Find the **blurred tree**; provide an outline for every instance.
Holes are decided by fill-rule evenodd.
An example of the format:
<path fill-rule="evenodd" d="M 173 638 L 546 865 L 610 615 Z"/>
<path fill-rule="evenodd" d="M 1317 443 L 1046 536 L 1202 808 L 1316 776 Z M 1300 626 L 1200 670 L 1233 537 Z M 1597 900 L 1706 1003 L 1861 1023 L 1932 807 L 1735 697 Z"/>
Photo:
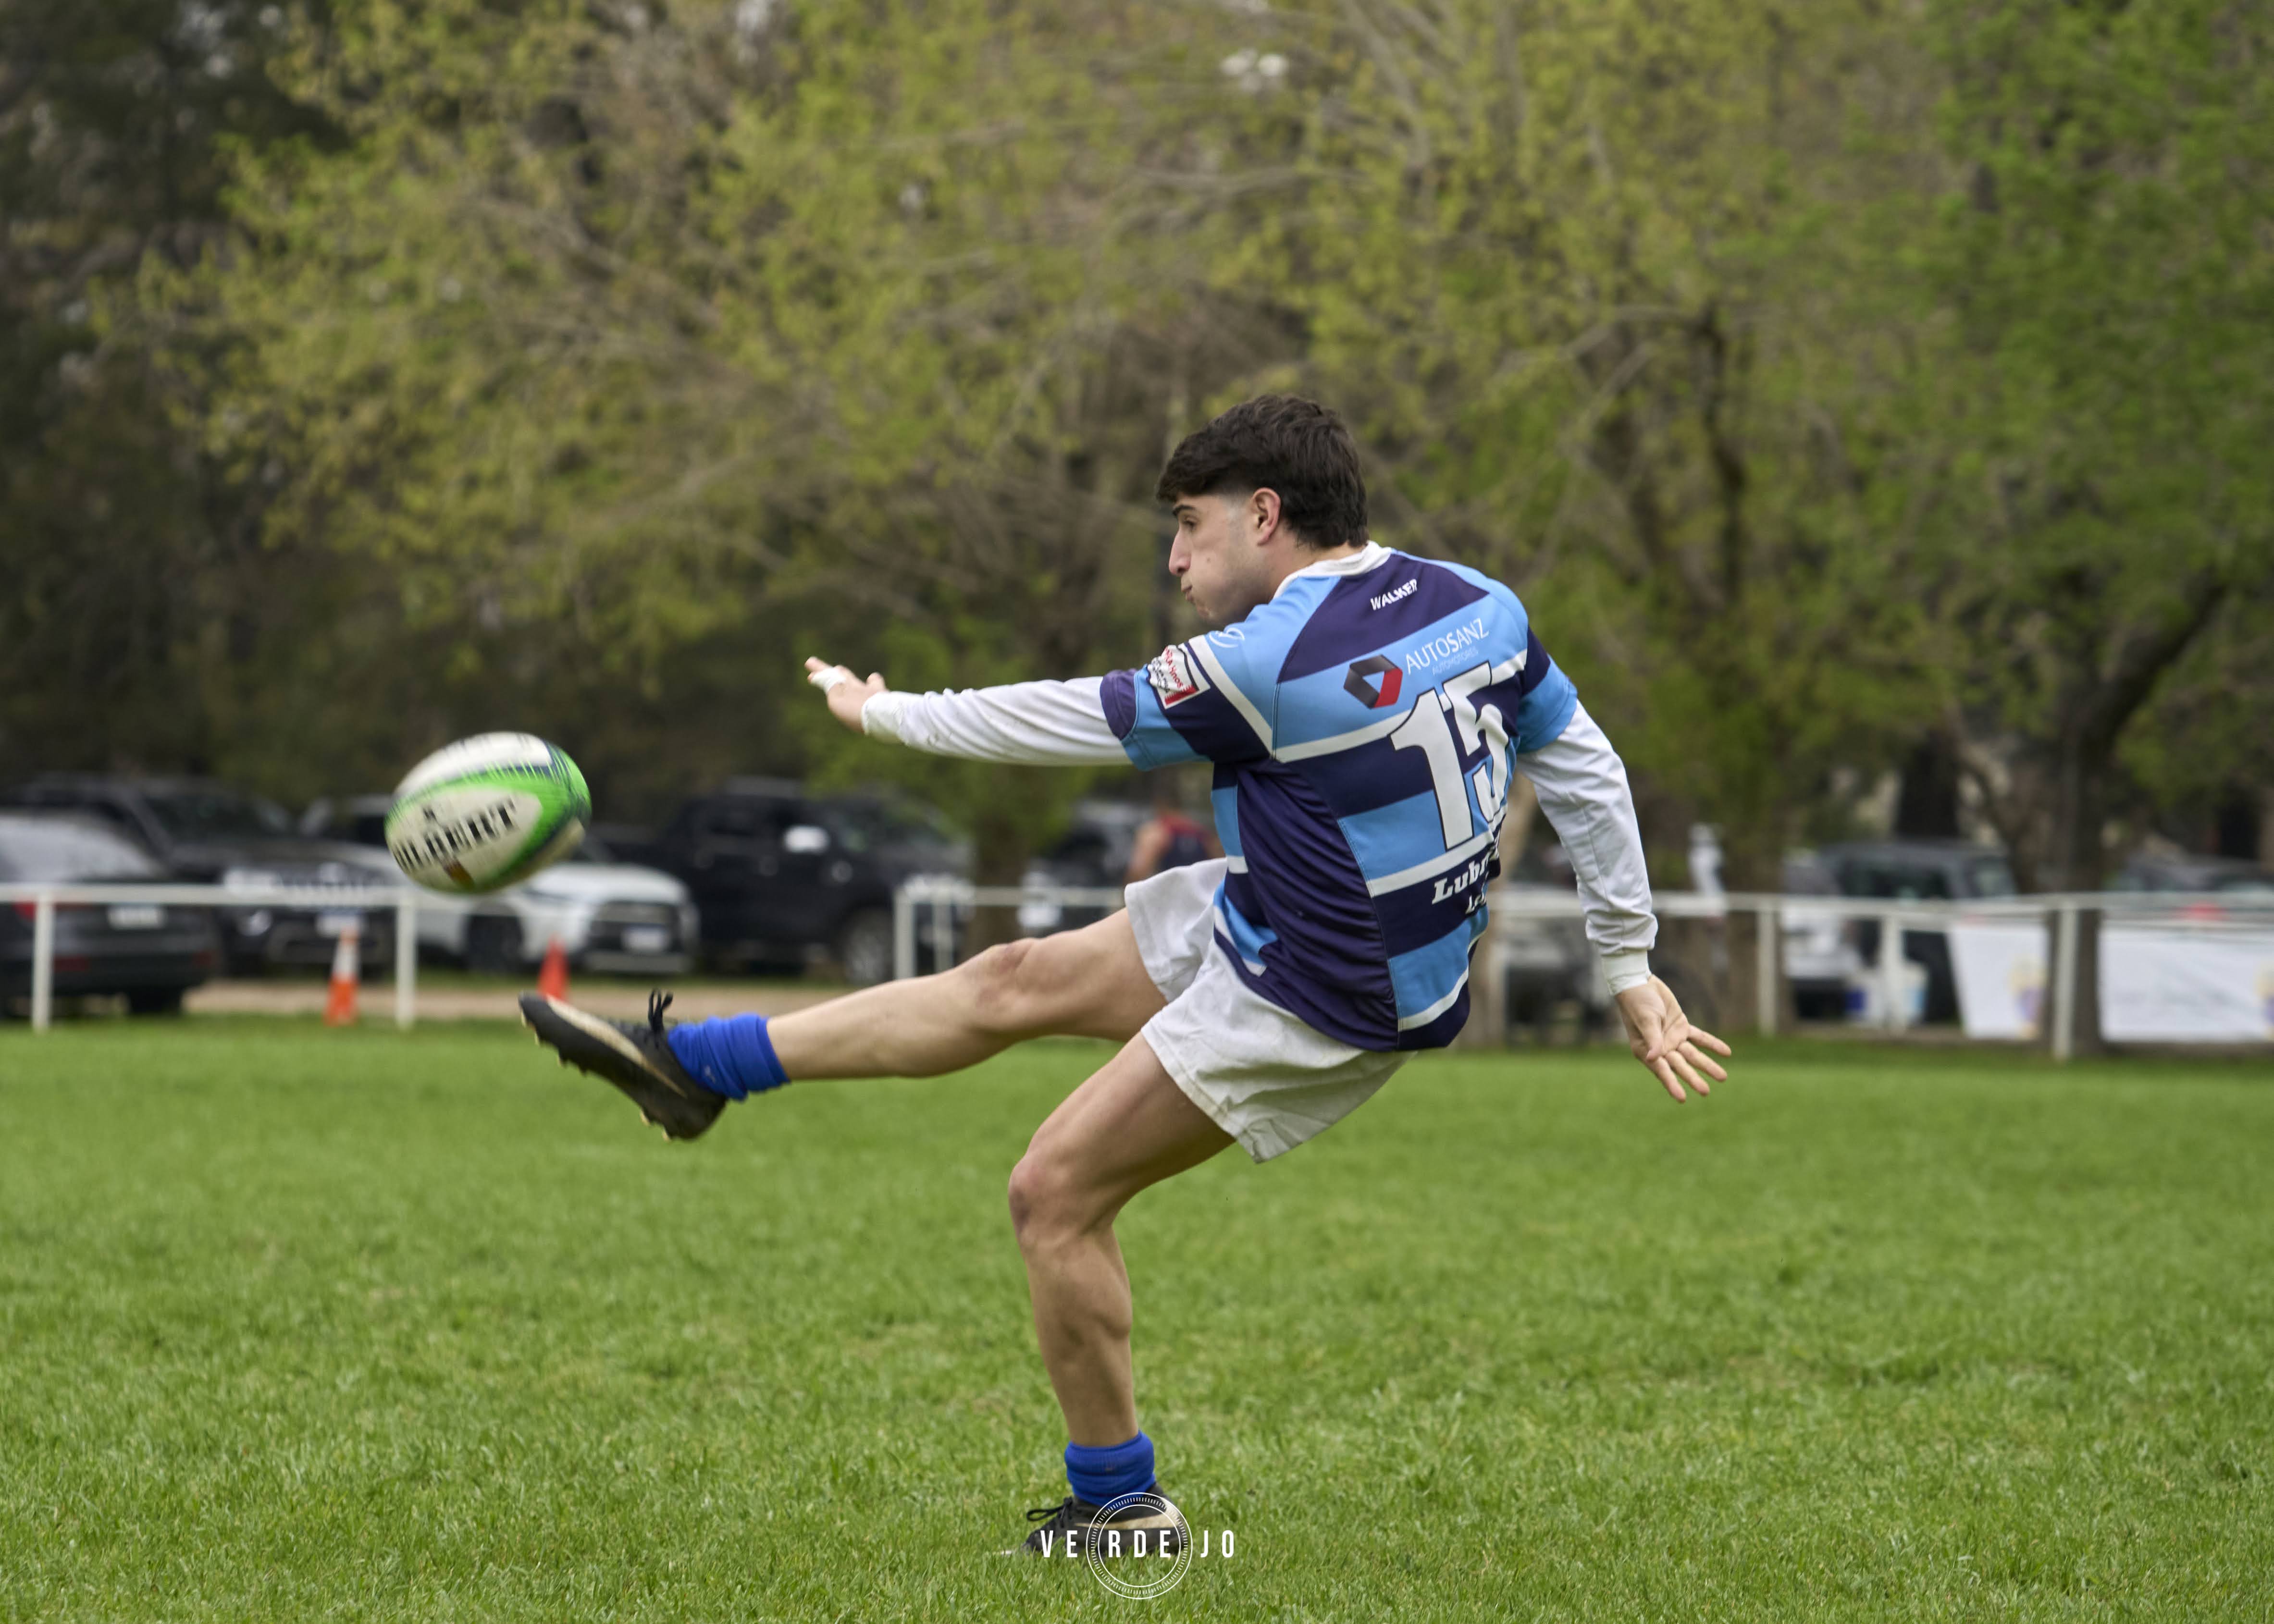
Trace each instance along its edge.
<path fill-rule="evenodd" d="M 1952 320 L 1934 359 L 1933 419 L 1949 476 L 1933 489 L 1931 601 L 1946 712 L 1969 742 L 1972 778 L 2026 889 L 2092 890 L 2105 880 L 2126 788 L 2120 766 L 2128 735 L 2161 694 L 2166 718 L 2200 714 L 2207 736 L 2233 731 L 2220 659 L 2189 655 L 2224 624 L 2263 649 L 2274 564 L 2274 107 L 2264 71 L 2274 26 L 2263 8 L 2205 0 L 2118 8 L 2050 0 L 1949 1 L 1936 15 L 1953 70 L 1944 128 L 1966 183 L 1947 210 L 1931 269 Z M 2209 686 L 2169 692 L 2175 674 Z"/>
<path fill-rule="evenodd" d="M 308 578 L 297 561 L 265 553 L 258 538 L 259 486 L 235 483 L 203 456 L 177 375 L 135 310 L 134 280 L 147 264 L 187 265 L 226 233 L 222 147 L 322 134 L 320 124 L 265 78 L 261 64 L 280 36 L 282 12 L 237 0 L 12 0 L 0 10 L 0 778 L 40 766 L 200 766 L 225 748 L 215 726 L 279 608 Z"/>
<path fill-rule="evenodd" d="M 1309 387 L 1345 410 L 1368 452 L 1384 538 L 1488 567 L 1526 593 L 1549 644 L 1629 752 L 1660 848 L 1693 815 L 1723 825 L 1732 883 L 1771 883 L 1785 842 L 1837 812 L 1826 786 L 1951 739 L 2029 884 L 2090 883 L 2149 809 L 2231 799 L 2270 771 L 2252 710 L 2269 620 L 2266 20 L 2248 4 L 1937 0 L 1920 19 L 1870 4 L 1320 0 L 1288 7 L 940 0 L 832 10 L 766 0 L 364 0 L 351 8 L 143 0 L 10 0 L 0 37 L 0 765 L 207 765 L 286 795 L 370 786 L 453 733 L 524 725 L 576 749 L 615 816 L 738 768 L 898 777 L 972 827 L 987 876 L 1009 879 L 1081 783 L 878 752 L 825 727 L 796 668 L 811 650 L 929 686 L 1133 664 L 1182 628 L 1161 586 L 1151 479 L 1177 434 L 1260 387 Z"/>
<path fill-rule="evenodd" d="M 1189 165 L 1181 124 L 1216 87 L 1186 71 L 1183 39 L 1142 8 L 937 4 L 922 14 L 531 5 L 506 13 L 468 1 L 371 7 L 304 38 L 287 81 L 348 136 L 246 154 L 235 199 L 248 252 L 173 294 L 245 340 L 219 392 L 215 444 L 241 467 L 293 446 L 269 528 L 385 561 L 412 623 L 448 628 L 455 667 L 480 667 L 486 632 L 562 627 L 615 679 L 655 693 L 674 650 L 741 637 L 751 712 L 791 713 L 798 734 L 763 740 L 776 761 L 802 753 L 825 776 L 893 774 L 970 825 L 986 877 L 1012 879 L 1081 781 L 1057 774 L 1006 795 L 1001 772 L 880 753 L 829 732 L 794 681 L 803 652 L 888 665 L 902 685 L 1074 673 L 1140 659 L 1158 549 L 1149 492 L 1162 455 L 1202 394 L 1285 346 L 1286 335 L 1212 289 L 1210 216 L 1175 179 Z"/>
<path fill-rule="evenodd" d="M 1489 568 L 1532 598 L 1547 643 L 1660 797 L 1721 823 L 1734 885 L 1774 885 L 1779 858 L 1833 766 L 1884 758 L 1918 696 L 1904 568 L 1903 483 L 1912 462 L 1889 408 L 1908 315 L 1879 297 L 1863 204 L 1915 186 L 1927 77 L 1897 22 L 1862 5 L 1793 11 L 1773 4 L 1404 5 L 1355 0 L 1279 26 L 1309 105 L 1302 162 L 1306 206 L 1251 256 L 1258 280 L 1291 287 L 1314 325 L 1311 376 L 1352 409 L 1383 471 L 1381 523 L 1410 544 Z"/>
<path fill-rule="evenodd" d="M 1934 16 L 1952 67 L 1945 137 L 1966 178 L 1936 242 L 1931 273 L 1951 320 L 1932 368 L 1934 417 L 1950 477 L 1932 492 L 1936 562 L 1928 585 L 1946 717 L 1968 745 L 1971 777 L 2026 890 L 2089 891 L 2103 884 L 2120 838 L 2126 744 L 2144 717 L 2199 714 L 2195 738 L 2216 738 L 2235 695 L 2173 692 L 2173 678 L 2217 679 L 2220 660 L 2192 657 L 2224 622 L 2264 647 L 2266 587 L 2274 571 L 2274 109 L 2263 70 L 2274 29 L 2263 7 L 2206 0 L 2127 7 L 2054 0 L 1946 0 Z M 2078 1044 L 2097 1043 L 2097 915 L 2087 914 L 2078 969 Z"/>

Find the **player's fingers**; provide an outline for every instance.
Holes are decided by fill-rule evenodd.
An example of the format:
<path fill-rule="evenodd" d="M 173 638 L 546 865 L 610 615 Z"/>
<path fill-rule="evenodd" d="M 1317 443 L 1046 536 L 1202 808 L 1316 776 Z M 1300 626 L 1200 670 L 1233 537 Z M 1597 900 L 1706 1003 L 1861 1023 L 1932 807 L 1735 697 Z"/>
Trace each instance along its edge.
<path fill-rule="evenodd" d="M 1686 1095 L 1670 1064 L 1661 1058 L 1649 1067 L 1675 1102 L 1686 1102 Z"/>
<path fill-rule="evenodd" d="M 1710 1095 L 1710 1086 L 1690 1064 L 1679 1050 L 1668 1056 L 1668 1063 L 1679 1076 L 1693 1091 L 1701 1095 Z"/>
<path fill-rule="evenodd" d="M 868 676 L 867 682 L 870 686 L 881 688 L 885 686 L 885 680 L 880 673 L 873 672 Z"/>
<path fill-rule="evenodd" d="M 1672 1054 L 1686 1038 L 1689 1030 L 1686 1021 L 1678 1016 L 1665 1022 L 1660 1028 L 1653 1042 L 1651 1058 L 1654 1060 Z"/>
<path fill-rule="evenodd" d="M 1681 1051 L 1683 1058 L 1692 1066 L 1717 1081 L 1727 1081 L 1727 1071 L 1707 1056 L 1686 1042 Z"/>
<path fill-rule="evenodd" d="M 1733 1056 L 1733 1049 L 1726 1041 L 1703 1029 L 1692 1026 L 1688 1029 L 1689 1039 L 1727 1057 Z"/>

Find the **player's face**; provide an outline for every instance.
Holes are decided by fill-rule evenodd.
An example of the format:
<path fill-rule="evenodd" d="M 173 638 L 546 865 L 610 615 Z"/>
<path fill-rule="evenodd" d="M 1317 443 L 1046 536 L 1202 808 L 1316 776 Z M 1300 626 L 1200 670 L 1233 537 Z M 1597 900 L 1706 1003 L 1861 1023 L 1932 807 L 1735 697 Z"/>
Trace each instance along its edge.
<path fill-rule="evenodd" d="M 1270 492 L 1224 494 L 1178 498 L 1173 508 L 1177 527 L 1169 565 L 1186 600 L 1204 624 L 1221 626 L 1240 620 L 1270 598 L 1276 580 L 1264 544 L 1275 529 L 1277 499 Z"/>

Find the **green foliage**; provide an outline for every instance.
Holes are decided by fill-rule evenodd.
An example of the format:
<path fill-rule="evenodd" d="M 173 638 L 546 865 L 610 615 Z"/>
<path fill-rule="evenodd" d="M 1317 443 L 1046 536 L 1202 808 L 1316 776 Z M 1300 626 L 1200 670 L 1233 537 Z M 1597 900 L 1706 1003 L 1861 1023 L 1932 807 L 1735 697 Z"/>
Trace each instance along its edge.
<path fill-rule="evenodd" d="M 1526 593 L 1548 644 L 1663 799 L 1724 821 L 1737 879 L 1766 880 L 1812 789 L 1834 764 L 1867 765 L 1900 733 L 1917 699 L 1915 618 L 1894 583 L 1902 555 L 1879 534 L 1886 344 L 1859 324 L 1872 296 L 1867 230 L 1843 211 L 1908 184 L 1905 162 L 1853 133 L 1889 97 L 1909 91 L 1908 55 L 1866 9 L 1708 5 L 1508 8 L 1467 4 L 1434 10 L 1355 5 L 1321 14 L 1301 40 L 1325 79 L 1300 145 L 1306 210 L 1251 267 L 1261 282 L 1303 264 L 1290 294 L 1312 320 L 1312 375 L 1329 397 L 1350 402 L 1382 468 L 1382 526 L 1402 542 L 1494 569 Z"/>
<path fill-rule="evenodd" d="M 11 8 L 10 39 L 64 45 L 27 100 L 0 97 L 0 179 L 11 200 L 8 402 L 0 406 L 0 765 L 209 766 L 286 795 L 375 785 L 451 733 L 510 724 L 560 736 L 591 768 L 604 811 L 644 814 L 733 769 L 912 785 L 971 827 L 988 876 L 1012 877 L 1084 781 L 901 758 L 829 728 L 797 673 L 810 651 L 916 685 L 964 685 L 1132 665 L 1186 629 L 1163 585 L 1151 483 L 1166 448 L 1214 409 L 1269 386 L 1316 390 L 1361 431 L 1383 538 L 1508 578 L 1630 759 L 1653 833 L 1719 821 L 1738 883 L 1768 881 L 1786 842 L 1844 816 L 1836 789 L 1943 735 L 2030 879 L 2084 878 L 2153 801 L 2264 779 L 2243 676 L 2270 627 L 2268 113 L 2260 11 L 2217 0 L 2106 9 L 2044 0 L 1939 0 L 1923 19 L 1871 5 L 1317 3 L 1271 9 L 941 0 L 859 6 L 413 0 L 171 14 L 142 0 Z M 190 115 L 168 125 L 119 86 L 156 71 Z M 184 42 L 202 28 L 232 53 L 217 74 Z"/>
<path fill-rule="evenodd" d="M 187 9 L 163 0 L 13 0 L 0 11 L 0 775 L 37 765 L 103 765 L 107 756 L 200 758 L 225 747 L 211 708 L 226 707 L 274 616 L 268 598 L 305 580 L 293 561 L 271 558 L 258 544 L 254 502 L 200 455 L 192 417 L 203 402 L 184 396 L 163 335 L 139 319 L 132 283 L 141 264 L 184 264 L 226 235 L 224 139 L 323 139 L 321 125 L 272 87 L 262 70 L 278 34 L 255 4 L 226 0 Z"/>
<path fill-rule="evenodd" d="M 2274 34 L 2262 9 L 2202 0 L 2143 8 L 1953 0 L 1935 14 L 1952 80 L 1941 122 L 1965 183 L 1946 198 L 1930 275 L 1951 318 L 1935 350 L 1931 396 L 1947 447 L 1947 476 L 1933 493 L 1929 570 L 1946 705 L 1975 734 L 2020 743 L 1996 769 L 1977 765 L 2024 874 L 2090 887 L 2102 877 L 2104 818 L 2124 796 L 2110 769 L 2130 726 L 2170 676 L 2210 678 L 2221 662 L 2186 658 L 2205 631 L 2263 645 L 2274 549 L 2274 260 L 2266 199 L 2274 193 L 2274 114 L 2263 69 Z M 2166 694 L 2165 715 L 2201 716 L 2192 778 L 2263 768 L 2263 756 L 2221 742 L 2234 732 L 2231 688 Z"/>

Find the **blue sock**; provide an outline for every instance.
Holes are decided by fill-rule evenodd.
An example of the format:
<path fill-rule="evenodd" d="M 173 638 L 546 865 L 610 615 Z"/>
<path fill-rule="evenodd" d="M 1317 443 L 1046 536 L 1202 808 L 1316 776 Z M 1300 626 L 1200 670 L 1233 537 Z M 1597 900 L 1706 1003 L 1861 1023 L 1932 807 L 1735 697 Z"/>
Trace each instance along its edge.
<path fill-rule="evenodd" d="M 768 1036 L 766 1018 L 753 1013 L 680 1025 L 668 1032 L 667 1043 L 681 1064 L 704 1086 L 730 1099 L 740 1100 L 750 1094 L 778 1087 L 788 1081 Z"/>
<path fill-rule="evenodd" d="M 1069 1485 L 1077 1498 L 1092 1505 L 1104 1505 L 1121 1495 L 1153 1490 L 1156 1484 L 1154 1444 L 1141 1431 L 1132 1439 L 1118 1446 L 1101 1447 L 1068 1444 L 1065 1453 Z"/>

